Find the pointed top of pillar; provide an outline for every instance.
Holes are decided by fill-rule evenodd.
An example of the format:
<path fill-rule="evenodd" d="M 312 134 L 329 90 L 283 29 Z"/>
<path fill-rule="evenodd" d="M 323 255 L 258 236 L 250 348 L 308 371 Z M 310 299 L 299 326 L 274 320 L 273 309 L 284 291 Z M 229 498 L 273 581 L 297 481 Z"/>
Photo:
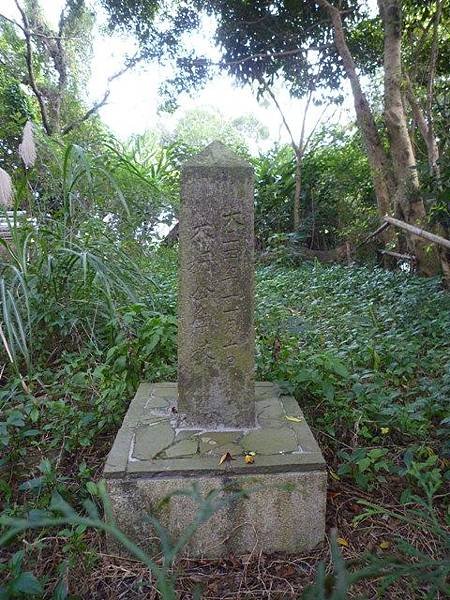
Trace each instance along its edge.
<path fill-rule="evenodd" d="M 187 160 L 183 166 L 183 170 L 187 168 L 224 168 L 231 169 L 235 168 L 253 171 L 253 167 L 249 162 L 232 151 L 226 145 L 219 141 L 212 141 L 203 151 Z"/>

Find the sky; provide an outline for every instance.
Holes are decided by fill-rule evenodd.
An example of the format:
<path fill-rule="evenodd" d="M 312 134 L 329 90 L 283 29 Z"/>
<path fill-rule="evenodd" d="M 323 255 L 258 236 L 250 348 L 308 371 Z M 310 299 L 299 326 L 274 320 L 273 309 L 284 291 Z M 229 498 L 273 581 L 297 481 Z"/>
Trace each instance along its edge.
<path fill-rule="evenodd" d="M 161 126 L 166 130 L 173 130 L 178 119 L 189 109 L 203 107 L 214 107 L 228 120 L 246 114 L 253 114 L 269 129 L 269 139 L 251 150 L 264 150 L 276 141 L 290 142 L 277 110 L 271 102 L 258 103 L 255 93 L 248 87 L 238 87 L 230 76 L 222 75 L 211 80 L 203 90 L 191 96 L 184 94 L 179 100 L 180 108 L 172 115 L 158 112 L 158 89 L 167 74 L 160 66 L 153 64 L 137 66 L 112 83 L 108 104 L 100 109 L 99 113 L 102 119 L 120 139 Z M 97 32 L 94 38 L 94 51 L 91 77 L 88 88 L 89 102 L 93 102 L 103 96 L 107 77 L 120 70 L 126 53 L 133 53 L 134 43 L 131 37 L 103 37 Z M 304 104 L 301 100 L 292 100 L 280 81 L 275 89 L 277 98 L 285 113 L 294 135 L 299 136 Z M 354 118 L 350 90 L 346 85 L 343 91 L 346 98 L 342 107 L 336 112 L 332 108 L 323 119 L 346 123 Z M 213 29 L 213 22 L 206 22 L 203 33 L 193 40 L 197 49 L 206 51 L 210 56 L 215 51 L 209 38 Z M 56 24 L 64 0 L 40 0 L 49 24 Z M 0 0 L 0 13 L 18 20 L 14 0 Z M 314 126 L 323 108 L 312 107 L 308 113 L 307 132 Z"/>

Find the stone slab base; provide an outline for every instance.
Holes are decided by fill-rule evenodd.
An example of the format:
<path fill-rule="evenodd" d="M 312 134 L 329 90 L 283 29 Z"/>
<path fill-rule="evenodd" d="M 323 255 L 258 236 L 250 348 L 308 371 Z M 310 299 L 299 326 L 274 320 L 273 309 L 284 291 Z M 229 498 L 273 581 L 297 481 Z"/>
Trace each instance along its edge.
<path fill-rule="evenodd" d="M 104 471 L 115 520 L 120 529 L 150 552 L 159 550 L 155 531 L 145 516 L 152 515 L 177 539 L 196 518 L 201 521 L 187 548 L 187 554 L 217 557 L 230 553 L 241 554 L 254 551 L 275 552 L 299 552 L 311 549 L 323 540 L 325 527 L 326 475 L 324 459 L 296 402 L 292 397 L 279 395 L 278 387 L 270 383 L 257 383 L 255 387 L 257 426 L 253 429 L 210 431 L 182 428 L 183 418 L 177 412 L 177 388 L 175 383 L 142 384 L 131 404 L 107 460 Z M 249 465 L 244 459 L 250 452 L 254 462 Z M 202 521 L 202 517 L 212 512 L 208 521 Z M 214 495 L 204 500 L 212 490 Z M 225 454 L 229 460 L 221 461 Z"/>

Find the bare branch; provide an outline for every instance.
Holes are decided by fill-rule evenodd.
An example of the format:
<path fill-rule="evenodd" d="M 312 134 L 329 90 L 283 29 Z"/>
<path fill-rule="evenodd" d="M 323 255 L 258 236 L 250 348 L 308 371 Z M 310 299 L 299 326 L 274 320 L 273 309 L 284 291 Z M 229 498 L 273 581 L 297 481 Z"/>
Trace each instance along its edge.
<path fill-rule="evenodd" d="M 87 120 L 103 106 L 105 105 L 111 93 L 110 86 L 111 83 L 118 78 L 143 59 L 143 57 L 135 54 L 127 63 L 124 67 L 109 77 L 107 81 L 107 86 L 102 98 L 98 101 L 78 119 L 77 119 L 62 129 L 62 135 L 66 135 Z"/>
<path fill-rule="evenodd" d="M 450 249 L 450 240 L 447 239 L 427 231 L 423 229 L 404 222 L 404 221 L 394 218 L 388 215 L 385 215 L 384 220 L 388 223 L 395 226 L 407 231 L 412 234 L 426 239 L 434 243 L 442 246 L 446 248 Z"/>
<path fill-rule="evenodd" d="M 414 121 L 415 121 L 424 139 L 427 140 L 429 135 L 429 131 L 427 123 L 422 108 L 419 103 L 414 93 L 411 81 L 407 74 L 405 74 L 406 90 L 406 98 L 411 108 Z"/>
<path fill-rule="evenodd" d="M 266 90 L 273 101 L 282 119 L 284 125 L 290 137 L 291 141 L 292 149 L 293 147 L 295 153 L 298 154 L 298 146 L 297 146 L 292 132 L 286 118 L 284 113 L 275 95 L 270 87 L 266 87 Z"/>
<path fill-rule="evenodd" d="M 304 149 L 305 151 L 308 147 L 314 134 L 318 127 L 321 123 L 324 116 L 329 107 L 329 104 L 326 104 L 323 109 L 321 113 L 317 119 L 307 138 L 305 143 L 304 144 Z M 336 112 L 336 110 L 331 114 L 330 119 L 333 118 L 333 117 Z"/>
<path fill-rule="evenodd" d="M 24 32 L 24 29 L 22 25 L 16 21 L 10 18 L 3 14 L 0 14 L 0 18 L 12 24 L 20 29 Z"/>
<path fill-rule="evenodd" d="M 78 39 L 74 37 L 72 38 L 68 37 L 64 38 L 60 38 L 59 36 L 53 36 L 37 32 L 29 28 L 28 32 L 31 38 L 32 37 L 50 39 L 56 40 L 59 39 L 69 40 L 70 39 Z M 0 13 L 0 18 L 10 23 L 15 26 L 19 29 L 25 34 L 25 28 L 18 22 L 10 18 L 5 15 Z"/>
<path fill-rule="evenodd" d="M 304 140 L 307 116 L 314 91 L 314 89 L 312 86 L 308 93 L 305 108 L 303 114 L 301 128 L 299 143 L 298 145 L 301 155 L 303 155 L 305 149 L 304 144 Z"/>
<path fill-rule="evenodd" d="M 111 91 L 107 89 L 104 94 L 101 100 L 97 102 L 87 111 L 78 119 L 74 121 L 62 129 L 62 136 L 67 134 L 76 128 L 91 117 L 95 113 L 106 103 Z"/>

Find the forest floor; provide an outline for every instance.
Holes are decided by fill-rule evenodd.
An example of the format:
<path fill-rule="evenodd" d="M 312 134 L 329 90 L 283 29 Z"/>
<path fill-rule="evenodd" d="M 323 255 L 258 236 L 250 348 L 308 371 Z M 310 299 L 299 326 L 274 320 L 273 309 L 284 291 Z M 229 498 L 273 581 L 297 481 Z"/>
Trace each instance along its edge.
<path fill-rule="evenodd" d="M 317 550 L 297 556 L 251 554 L 241 557 L 230 556 L 222 560 L 180 559 L 171 571 L 179 598 L 231 599 L 332 598 L 444 598 L 449 591 L 445 562 L 450 540 L 445 514 L 448 506 L 448 434 L 450 394 L 450 295 L 439 289 L 439 282 L 363 267 L 329 267 L 309 263 L 299 267 L 269 266 L 258 268 L 256 295 L 257 359 L 258 379 L 275 381 L 298 399 L 326 457 L 328 468 L 327 539 Z M 55 492 L 82 514 L 85 500 L 100 504 L 97 486 L 106 457 L 134 389 L 141 378 L 152 381 L 175 379 L 175 332 L 176 279 L 175 258 L 169 251 L 152 269 L 159 286 L 150 317 L 138 303 L 122 311 L 125 334 L 117 335 L 113 346 L 92 349 L 88 344 L 52 357 L 35 376 L 33 390 L 12 396 L 12 378 L 8 398 L 15 397 L 14 405 L 3 403 L 1 438 L 7 452 L 0 460 L 0 488 L 4 534 L 12 520 L 26 515 L 30 525 L 57 511 L 52 503 Z M 104 534 L 80 524 L 21 532 L 0 551 L 0 589 L 4 598 L 152 599 L 160 597 L 146 567 L 139 561 L 108 555 Z M 336 539 L 340 556 L 332 555 L 332 539 Z M 139 362 L 138 372 L 129 366 Z M 315 580 L 317 588 L 306 591 Z M 318 567 L 323 561 L 324 576 Z"/>

